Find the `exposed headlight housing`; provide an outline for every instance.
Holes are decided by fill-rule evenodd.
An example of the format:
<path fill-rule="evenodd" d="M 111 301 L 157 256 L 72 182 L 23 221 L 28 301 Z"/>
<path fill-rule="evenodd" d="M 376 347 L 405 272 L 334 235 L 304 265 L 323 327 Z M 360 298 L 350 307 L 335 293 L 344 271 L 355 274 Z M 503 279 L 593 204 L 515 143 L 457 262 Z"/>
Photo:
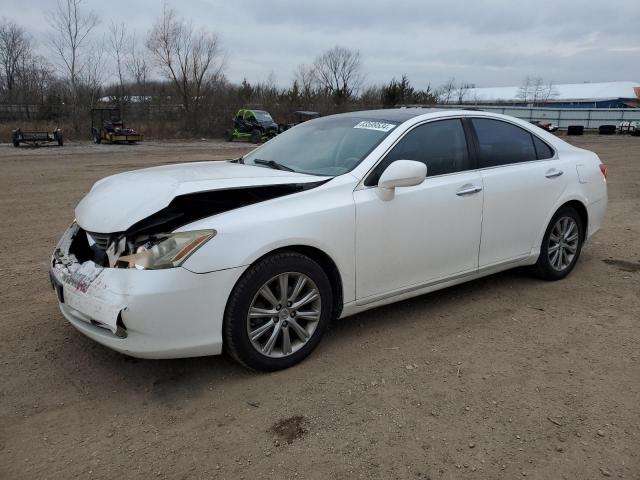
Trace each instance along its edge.
<path fill-rule="evenodd" d="M 119 258 L 117 262 L 124 262 L 131 268 L 148 270 L 172 268 L 180 266 L 186 259 L 205 243 L 216 235 L 216 230 L 199 230 L 193 231 L 163 234 L 157 234 L 150 236 L 142 243 L 136 246 L 134 252 Z"/>

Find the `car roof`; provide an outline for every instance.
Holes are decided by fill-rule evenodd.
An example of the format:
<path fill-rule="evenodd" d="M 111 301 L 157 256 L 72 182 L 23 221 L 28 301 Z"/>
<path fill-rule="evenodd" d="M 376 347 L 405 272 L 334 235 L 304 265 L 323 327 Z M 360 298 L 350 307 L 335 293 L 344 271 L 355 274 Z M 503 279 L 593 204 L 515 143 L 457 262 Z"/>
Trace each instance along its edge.
<path fill-rule="evenodd" d="M 382 109 L 350 112 L 337 115 L 336 116 L 367 119 L 384 120 L 401 123 L 420 115 L 445 111 L 451 111 L 449 110 L 434 108 L 411 107 L 409 108 L 404 108 Z"/>

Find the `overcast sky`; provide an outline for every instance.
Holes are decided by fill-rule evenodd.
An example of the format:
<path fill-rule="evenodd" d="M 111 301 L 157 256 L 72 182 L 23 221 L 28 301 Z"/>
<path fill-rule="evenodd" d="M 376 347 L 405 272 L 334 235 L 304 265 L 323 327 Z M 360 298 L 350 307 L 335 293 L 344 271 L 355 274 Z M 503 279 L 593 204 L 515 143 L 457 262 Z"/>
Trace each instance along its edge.
<path fill-rule="evenodd" d="M 589 0 L 411 0 L 359 1 L 337 0 L 173 0 L 169 2 L 186 20 L 220 33 L 226 55 L 226 75 L 232 81 L 262 81 L 272 74 L 279 85 L 289 84 L 296 64 L 310 63 L 317 54 L 338 44 L 361 51 L 366 83 L 379 84 L 406 73 L 415 87 L 438 86 L 451 77 L 481 86 L 519 85 L 525 76 L 539 76 L 556 83 L 569 83 L 625 80 L 640 81 L 640 0 L 593 1 Z M 162 0 L 85 0 L 85 8 L 96 11 L 102 21 L 94 36 L 98 40 L 105 32 L 110 21 L 122 22 L 142 40 L 162 8 Z M 46 22 L 46 11 L 54 8 L 56 0 L 0 0 L 0 14 L 19 23 L 35 37 L 42 53 L 46 52 L 46 38 L 49 28 Z"/>

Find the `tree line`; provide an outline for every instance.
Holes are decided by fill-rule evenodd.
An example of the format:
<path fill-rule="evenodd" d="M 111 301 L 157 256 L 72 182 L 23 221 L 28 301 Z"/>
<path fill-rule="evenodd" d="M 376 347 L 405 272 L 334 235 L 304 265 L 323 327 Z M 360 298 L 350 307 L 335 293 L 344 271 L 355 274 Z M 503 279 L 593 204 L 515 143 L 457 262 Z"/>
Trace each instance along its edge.
<path fill-rule="evenodd" d="M 196 28 L 165 3 L 150 29 L 142 35 L 128 30 L 124 23 L 109 22 L 106 35 L 99 37 L 97 29 L 100 21 L 97 15 L 86 8 L 83 0 L 57 0 L 55 9 L 47 15 L 49 34 L 46 49 L 50 54 L 46 57 L 35 53 L 37 44 L 25 29 L 13 20 L 3 19 L 0 24 L 0 103 L 21 106 L 23 115 L 35 107 L 74 131 L 83 132 L 90 109 L 105 100 L 139 116 L 154 112 L 188 132 L 204 133 L 225 128 L 231 111 L 246 105 L 260 105 L 278 116 L 285 116 L 298 109 L 313 109 L 325 114 L 365 107 L 387 107 L 400 105 L 472 102 L 472 84 L 451 79 L 437 88 L 415 89 L 405 74 L 382 85 L 367 85 L 360 51 L 339 45 L 320 53 L 311 62 L 296 66 L 291 84 L 285 87 L 277 86 L 272 74 L 263 82 L 251 83 L 245 79 L 237 85 L 225 77 L 226 56 L 220 35 L 209 28 Z M 535 80 L 528 79 L 525 102 L 531 96 L 528 91 L 542 93 Z"/>

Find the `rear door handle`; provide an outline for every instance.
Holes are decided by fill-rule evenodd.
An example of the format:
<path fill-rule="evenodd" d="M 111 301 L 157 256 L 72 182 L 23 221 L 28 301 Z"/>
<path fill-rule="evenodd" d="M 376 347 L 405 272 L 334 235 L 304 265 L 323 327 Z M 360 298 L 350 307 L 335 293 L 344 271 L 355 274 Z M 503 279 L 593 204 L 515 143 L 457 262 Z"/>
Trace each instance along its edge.
<path fill-rule="evenodd" d="M 554 168 L 549 170 L 545 173 L 545 177 L 548 178 L 553 178 L 561 176 L 563 173 L 563 171 Z"/>
<path fill-rule="evenodd" d="M 465 185 L 459 189 L 456 193 L 456 195 L 461 196 L 469 195 L 481 192 L 483 188 L 475 185 L 471 185 L 467 184 L 469 185 Z"/>

